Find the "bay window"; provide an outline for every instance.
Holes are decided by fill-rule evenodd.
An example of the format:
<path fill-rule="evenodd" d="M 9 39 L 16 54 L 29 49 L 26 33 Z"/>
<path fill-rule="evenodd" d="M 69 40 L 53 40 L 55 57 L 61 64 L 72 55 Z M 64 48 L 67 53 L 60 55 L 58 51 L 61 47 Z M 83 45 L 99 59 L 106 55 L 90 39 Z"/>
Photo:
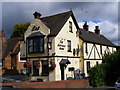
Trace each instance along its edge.
<path fill-rule="evenodd" d="M 34 38 L 29 38 L 28 41 L 28 53 L 43 53 L 44 51 L 44 38 L 42 37 L 38 37 Z"/>

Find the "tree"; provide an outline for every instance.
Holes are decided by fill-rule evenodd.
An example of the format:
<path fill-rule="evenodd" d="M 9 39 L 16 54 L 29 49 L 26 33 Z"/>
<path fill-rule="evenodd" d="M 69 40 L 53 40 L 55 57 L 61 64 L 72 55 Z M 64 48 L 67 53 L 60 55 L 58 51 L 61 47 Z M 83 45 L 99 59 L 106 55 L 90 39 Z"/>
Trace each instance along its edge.
<path fill-rule="evenodd" d="M 14 27 L 13 34 L 12 32 L 11 38 L 20 37 L 22 36 L 27 29 L 30 24 L 30 22 L 26 22 L 28 23 L 24 23 L 16 24 Z"/>
<path fill-rule="evenodd" d="M 114 85 L 116 80 L 118 79 L 119 76 L 120 78 L 120 59 L 119 61 L 120 55 L 120 50 L 111 54 L 107 54 L 104 56 L 102 64 L 99 65 L 94 67 L 89 70 L 89 76 L 90 84 L 91 86 L 95 86 L 110 85 Z"/>
<path fill-rule="evenodd" d="M 120 78 L 120 58 L 119 60 L 120 56 L 120 50 L 117 52 L 112 53 L 114 54 L 109 54 L 104 57 L 103 62 L 105 65 L 106 72 L 105 75 L 105 81 L 106 85 L 114 85 L 116 80 L 118 79 L 119 76 Z"/>

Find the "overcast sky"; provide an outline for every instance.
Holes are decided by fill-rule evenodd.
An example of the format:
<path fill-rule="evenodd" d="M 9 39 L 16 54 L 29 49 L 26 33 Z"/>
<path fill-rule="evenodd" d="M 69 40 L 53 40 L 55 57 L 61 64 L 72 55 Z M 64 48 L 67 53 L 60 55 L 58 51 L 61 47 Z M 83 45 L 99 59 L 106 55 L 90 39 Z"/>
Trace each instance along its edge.
<path fill-rule="evenodd" d="M 42 15 L 42 17 L 53 15 L 59 13 L 65 12 L 70 10 L 70 8 L 71 8 L 78 23 L 81 29 L 84 22 L 84 21 L 88 21 L 90 31 L 94 31 L 94 29 L 95 25 L 99 25 L 101 31 L 99 32 L 108 38 L 111 41 L 115 44 L 118 44 L 118 3 L 116 2 L 2 2 L 2 29 L 5 30 L 6 34 L 6 37 L 9 38 L 9 37 L 12 33 L 14 25 L 16 24 L 30 22 L 33 20 L 33 13 L 36 11 L 40 12 Z"/>

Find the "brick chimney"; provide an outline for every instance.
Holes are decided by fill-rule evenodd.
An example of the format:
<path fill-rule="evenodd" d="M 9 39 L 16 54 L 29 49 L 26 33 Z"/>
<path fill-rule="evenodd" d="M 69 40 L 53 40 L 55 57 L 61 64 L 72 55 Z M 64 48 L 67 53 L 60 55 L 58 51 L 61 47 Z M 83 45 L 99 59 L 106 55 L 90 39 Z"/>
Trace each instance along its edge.
<path fill-rule="evenodd" d="M 36 12 L 32 15 L 34 15 L 34 19 L 40 19 L 41 15 L 39 12 Z"/>
<path fill-rule="evenodd" d="M 3 40 L 1 41 L 5 41 L 5 31 L 3 29 L 0 33 L 0 38 Z"/>
<path fill-rule="evenodd" d="M 88 31 L 88 27 L 90 27 L 86 24 L 88 23 L 86 21 L 83 26 L 83 30 L 84 28 L 87 32 Z"/>
<path fill-rule="evenodd" d="M 99 26 L 95 26 L 95 30 L 94 30 L 96 34 L 100 34 L 100 31 Z"/>

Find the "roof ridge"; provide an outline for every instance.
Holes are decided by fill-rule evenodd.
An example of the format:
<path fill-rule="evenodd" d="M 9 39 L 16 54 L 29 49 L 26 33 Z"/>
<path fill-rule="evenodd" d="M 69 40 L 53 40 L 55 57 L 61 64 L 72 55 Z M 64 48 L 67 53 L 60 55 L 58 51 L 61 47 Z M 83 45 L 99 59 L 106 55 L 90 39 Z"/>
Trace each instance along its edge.
<path fill-rule="evenodd" d="M 12 40 L 22 38 L 20 37 L 17 37 L 13 38 L 6 39 L 8 42 L 8 40 Z"/>
<path fill-rule="evenodd" d="M 68 11 L 61 13 L 55 14 L 48 16 L 43 17 L 40 19 L 52 17 L 60 15 L 67 13 L 72 13 L 71 9 L 70 11 Z"/>
<path fill-rule="evenodd" d="M 102 34 L 98 34 L 98 35 L 92 31 L 88 31 L 88 32 L 85 30 L 80 28 L 80 29 L 82 33 L 81 35 L 80 33 L 80 37 L 83 41 L 88 42 L 90 42 L 98 44 L 106 45 L 111 46 L 117 46 L 113 43 L 103 35 Z"/>
<path fill-rule="evenodd" d="M 89 31 L 84 30 L 86 29 L 80 28 L 80 30 L 83 30 L 90 33 L 97 34 L 95 32 L 91 31 L 87 30 Z M 98 34 L 101 35 L 102 35 L 102 34 Z M 104 36 L 105 35 L 103 35 L 103 36 Z"/>

